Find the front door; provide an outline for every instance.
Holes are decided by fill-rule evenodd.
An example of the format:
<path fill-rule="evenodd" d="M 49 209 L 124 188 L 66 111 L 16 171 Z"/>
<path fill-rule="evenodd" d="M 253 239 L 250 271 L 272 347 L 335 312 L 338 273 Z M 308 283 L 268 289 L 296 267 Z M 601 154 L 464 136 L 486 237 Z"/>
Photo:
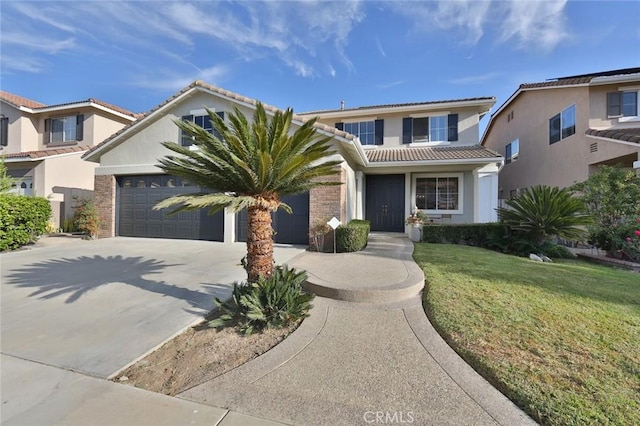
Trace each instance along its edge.
<path fill-rule="evenodd" d="M 366 175 L 366 201 L 365 205 L 366 211 L 366 219 L 371 221 L 371 231 L 404 232 L 405 186 L 405 175 Z"/>

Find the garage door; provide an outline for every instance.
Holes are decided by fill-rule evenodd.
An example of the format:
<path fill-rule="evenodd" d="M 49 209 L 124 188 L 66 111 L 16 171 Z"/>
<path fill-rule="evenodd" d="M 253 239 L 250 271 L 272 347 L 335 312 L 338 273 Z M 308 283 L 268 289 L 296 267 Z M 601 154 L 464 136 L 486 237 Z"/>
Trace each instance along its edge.
<path fill-rule="evenodd" d="M 176 176 L 160 175 L 142 175 L 138 176 L 126 176 L 118 178 L 118 236 L 163 238 L 192 239 L 219 241 L 223 241 L 224 235 L 224 216 L 222 212 L 209 216 L 205 210 L 183 212 L 173 215 L 167 215 L 165 210 L 155 211 L 153 207 L 158 201 L 172 196 L 196 192 L 204 192 L 201 188 L 193 186 L 188 182 Z"/>
<path fill-rule="evenodd" d="M 309 242 L 309 192 L 285 197 L 281 200 L 290 206 L 294 213 L 289 214 L 281 209 L 272 214 L 273 226 L 275 232 L 274 239 L 275 243 L 290 244 L 296 244 L 307 245 Z M 247 212 L 244 210 L 237 215 L 237 241 L 246 241 L 247 235 Z"/>

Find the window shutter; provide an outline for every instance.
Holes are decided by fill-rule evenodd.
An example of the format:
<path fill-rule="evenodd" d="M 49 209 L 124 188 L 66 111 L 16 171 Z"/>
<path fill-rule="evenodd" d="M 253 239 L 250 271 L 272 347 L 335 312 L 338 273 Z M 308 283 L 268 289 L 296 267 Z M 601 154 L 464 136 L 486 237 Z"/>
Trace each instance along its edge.
<path fill-rule="evenodd" d="M 45 126 L 43 138 L 43 143 L 46 144 L 50 143 L 51 137 L 51 119 L 45 119 Z"/>
<path fill-rule="evenodd" d="M 448 117 L 448 141 L 458 141 L 458 114 L 449 114 Z"/>
<path fill-rule="evenodd" d="M 560 141 L 561 137 L 561 115 L 557 114 L 549 120 L 549 143 L 552 144 Z"/>
<path fill-rule="evenodd" d="M 192 145 L 192 140 L 191 136 L 182 131 L 182 128 L 180 131 L 180 137 L 181 145 L 184 146 L 188 146 Z M 189 122 L 193 122 L 195 116 L 191 115 L 186 115 L 181 117 L 181 120 L 184 121 Z"/>
<path fill-rule="evenodd" d="M 412 131 L 413 119 L 410 117 L 405 117 L 407 118 L 403 118 L 402 141 L 403 144 L 410 144 L 412 141 Z"/>
<path fill-rule="evenodd" d="M 607 117 L 617 117 L 622 115 L 622 92 L 611 92 L 607 94 Z"/>
<path fill-rule="evenodd" d="M 335 128 L 341 131 L 344 131 L 344 123 L 340 122 L 336 123 L 335 124 Z"/>
<path fill-rule="evenodd" d="M 8 117 L 2 117 L 0 120 L 0 146 L 8 146 Z"/>
<path fill-rule="evenodd" d="M 507 164 L 511 163 L 512 150 L 512 146 L 511 143 L 507 145 L 505 149 L 505 163 Z"/>
<path fill-rule="evenodd" d="M 382 119 L 377 119 L 379 120 L 375 120 L 374 125 L 375 130 L 374 131 L 374 140 L 375 145 L 383 145 L 384 131 L 384 120 Z"/>
<path fill-rule="evenodd" d="M 84 115 L 79 113 L 76 117 L 76 140 L 78 141 L 82 141 L 83 139 L 83 127 Z"/>

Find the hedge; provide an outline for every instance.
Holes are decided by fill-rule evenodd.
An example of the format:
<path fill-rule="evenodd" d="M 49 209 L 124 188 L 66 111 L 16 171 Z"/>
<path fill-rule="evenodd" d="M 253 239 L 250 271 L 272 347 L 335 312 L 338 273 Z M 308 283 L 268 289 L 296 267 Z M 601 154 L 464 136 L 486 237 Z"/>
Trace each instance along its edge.
<path fill-rule="evenodd" d="M 45 233 L 48 221 L 51 216 L 51 206 L 48 200 L 42 197 L 34 197 L 9 194 L 0 194 L 0 251 L 15 249 L 34 241 L 36 237 Z"/>
<path fill-rule="evenodd" d="M 505 233 L 505 228 L 503 224 L 497 223 L 484 223 L 480 224 L 428 225 L 424 225 L 423 230 L 423 241 L 430 243 L 441 243 L 462 244 L 485 247 L 494 235 Z"/>
<path fill-rule="evenodd" d="M 341 253 L 346 252 L 353 252 L 362 250 L 367 246 L 369 231 L 370 233 L 370 222 L 365 220 L 352 220 L 345 226 L 339 226 L 336 230 L 336 250 Z"/>

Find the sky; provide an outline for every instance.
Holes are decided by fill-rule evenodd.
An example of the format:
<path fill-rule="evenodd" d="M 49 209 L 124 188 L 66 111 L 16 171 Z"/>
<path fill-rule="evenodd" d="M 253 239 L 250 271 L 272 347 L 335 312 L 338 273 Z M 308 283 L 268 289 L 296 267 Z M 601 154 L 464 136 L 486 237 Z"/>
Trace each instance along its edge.
<path fill-rule="evenodd" d="M 297 112 L 339 108 L 342 99 L 347 107 L 490 96 L 498 98 L 494 111 L 523 83 L 585 73 L 640 66 L 640 1 L 495 1 L 460 0 L 454 1 L 226 1 L 166 2 L 144 1 L 1 1 L 0 6 L 0 89 L 46 104 L 56 104 L 96 98 L 136 112 L 146 112 L 197 79 L 281 108 L 291 107 Z"/>

